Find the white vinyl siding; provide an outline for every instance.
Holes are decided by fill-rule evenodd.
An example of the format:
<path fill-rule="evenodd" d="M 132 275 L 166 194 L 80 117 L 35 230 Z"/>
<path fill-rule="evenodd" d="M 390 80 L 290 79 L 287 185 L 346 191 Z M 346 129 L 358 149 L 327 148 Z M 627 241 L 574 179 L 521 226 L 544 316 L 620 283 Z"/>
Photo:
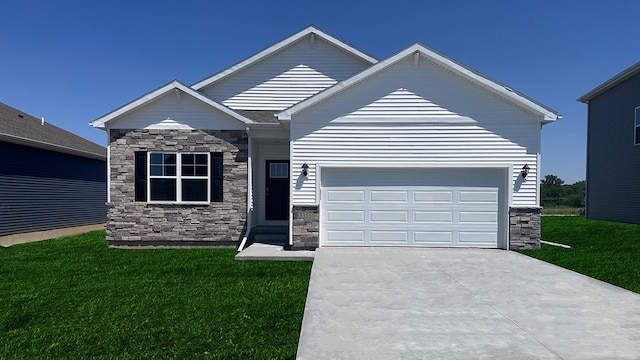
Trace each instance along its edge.
<path fill-rule="evenodd" d="M 292 122 L 301 123 L 325 123 L 329 121 L 360 122 L 401 120 L 406 121 L 468 121 L 484 123 L 506 122 L 510 123 L 539 122 L 542 118 L 531 113 L 504 98 L 455 75 L 425 60 L 421 61 L 419 65 L 413 65 L 413 61 L 408 60 L 397 63 L 325 100 L 294 115 Z M 417 113 L 411 113 L 406 110 L 412 106 L 421 110 Z M 445 111 L 427 113 L 429 103 L 433 110 Z"/>
<path fill-rule="evenodd" d="M 501 137 L 477 125 L 467 124 L 428 125 L 410 124 L 391 126 L 376 124 L 364 127 L 351 124 L 336 124 L 317 131 L 293 143 L 293 162 L 294 180 L 300 176 L 301 167 L 304 162 L 310 165 L 309 174 L 299 190 L 293 190 L 293 204 L 314 204 L 318 202 L 316 198 L 316 164 L 350 164 L 356 167 L 394 167 L 398 166 L 419 167 L 430 167 L 471 164 L 475 166 L 498 163 L 513 164 L 513 181 L 517 181 L 521 168 L 526 163 L 531 167 L 527 178 L 513 194 L 513 205 L 536 206 L 537 183 L 538 179 L 537 164 L 537 153 L 527 153 L 527 149 L 508 140 L 509 136 L 522 138 L 524 133 L 530 137 L 529 141 L 535 143 L 539 130 L 534 123 L 528 127 L 502 124 Z"/>
<path fill-rule="evenodd" d="M 109 123 L 109 127 L 113 129 L 192 129 L 215 130 L 244 130 L 245 126 L 238 120 L 196 99 L 191 96 L 180 92 L 179 94 L 171 92 L 164 95 L 152 102 L 138 109 L 127 114 L 120 119 L 116 119 Z"/>
<path fill-rule="evenodd" d="M 431 167 L 494 164 L 510 164 L 513 168 L 513 197 L 511 206 L 537 206 L 538 159 L 540 139 L 541 119 L 504 99 L 454 75 L 427 61 L 422 61 L 417 66 L 411 61 L 403 61 L 321 103 L 294 115 L 291 122 L 292 150 L 292 164 L 294 183 L 300 175 L 300 167 L 305 162 L 310 165 L 309 177 L 293 190 L 293 204 L 319 204 L 316 165 L 384 167 L 402 166 L 427 168 Z M 528 164 L 530 172 L 525 181 L 518 177 L 523 164 Z"/>
<path fill-rule="evenodd" d="M 460 116 L 448 110 L 405 89 L 399 89 L 373 102 L 348 114 L 342 118 L 346 120 L 367 119 L 369 120 L 378 119 L 388 120 L 389 113 L 392 113 L 395 118 L 412 119 L 422 119 L 430 117 L 437 117 L 440 119 L 447 117 L 459 118 Z"/>
<path fill-rule="evenodd" d="M 314 41 L 308 36 L 258 63 L 200 90 L 204 95 L 233 109 L 258 110 L 283 110 L 331 86 L 337 82 L 347 78 L 368 67 L 369 63 L 346 52 L 318 38 Z"/>

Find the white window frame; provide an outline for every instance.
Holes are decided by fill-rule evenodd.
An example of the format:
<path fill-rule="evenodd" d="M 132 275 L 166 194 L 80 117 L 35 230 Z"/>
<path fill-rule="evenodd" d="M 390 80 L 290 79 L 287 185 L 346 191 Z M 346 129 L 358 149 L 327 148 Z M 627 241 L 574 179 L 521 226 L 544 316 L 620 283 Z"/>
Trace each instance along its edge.
<path fill-rule="evenodd" d="M 184 152 L 162 151 L 149 151 L 147 154 L 147 195 L 148 203 L 163 204 L 210 204 L 211 192 L 211 156 L 209 152 Z M 176 176 L 156 175 L 151 175 L 151 162 L 152 154 L 172 154 L 176 155 Z M 182 176 L 182 155 L 189 155 L 187 154 L 200 155 L 207 155 L 207 169 L 206 176 Z M 151 193 L 151 179 L 174 179 L 176 182 L 176 201 L 166 200 L 152 200 Z M 207 187 L 206 196 L 206 201 L 182 201 L 182 179 L 195 180 L 206 180 Z"/>
<path fill-rule="evenodd" d="M 636 106 L 634 110 L 634 145 L 639 147 L 640 143 L 640 138 L 638 138 L 638 128 L 640 128 L 640 106 Z"/>

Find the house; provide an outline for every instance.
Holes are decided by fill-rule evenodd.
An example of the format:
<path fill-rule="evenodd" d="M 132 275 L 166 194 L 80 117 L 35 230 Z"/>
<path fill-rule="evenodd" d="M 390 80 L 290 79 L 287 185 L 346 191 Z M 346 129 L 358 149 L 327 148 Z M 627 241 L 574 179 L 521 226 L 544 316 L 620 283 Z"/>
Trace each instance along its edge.
<path fill-rule="evenodd" d="M 634 171 L 640 167 L 640 61 L 601 84 L 577 100 L 588 105 L 586 188 L 586 197 L 585 216 L 590 219 L 604 220 L 640 224 L 640 192 L 635 189 L 640 180 L 640 175 Z"/>
<path fill-rule="evenodd" d="M 540 235 L 539 179 L 540 127 L 561 117 L 557 112 L 418 43 L 381 61 L 314 27 L 309 27 L 190 87 L 175 80 L 91 122 L 94 127 L 106 130 L 108 136 L 109 186 L 107 237 L 112 247 L 241 245 L 254 226 L 289 226 L 289 244 L 294 248 L 314 248 L 324 246 L 409 246 L 515 248 L 538 248 Z"/>
<path fill-rule="evenodd" d="M 106 151 L 103 147 L 5 104 L 0 103 L 0 236 L 10 235 L 104 223 L 106 219 Z"/>

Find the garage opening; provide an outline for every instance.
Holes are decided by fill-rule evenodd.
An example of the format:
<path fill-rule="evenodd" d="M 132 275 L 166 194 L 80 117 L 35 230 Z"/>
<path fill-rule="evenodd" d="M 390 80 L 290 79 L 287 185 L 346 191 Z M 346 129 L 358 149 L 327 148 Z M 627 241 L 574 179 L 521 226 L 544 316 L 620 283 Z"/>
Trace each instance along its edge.
<path fill-rule="evenodd" d="M 321 174 L 320 246 L 388 246 L 507 248 L 508 196 L 506 168 L 404 169 L 351 169 L 323 168 Z"/>

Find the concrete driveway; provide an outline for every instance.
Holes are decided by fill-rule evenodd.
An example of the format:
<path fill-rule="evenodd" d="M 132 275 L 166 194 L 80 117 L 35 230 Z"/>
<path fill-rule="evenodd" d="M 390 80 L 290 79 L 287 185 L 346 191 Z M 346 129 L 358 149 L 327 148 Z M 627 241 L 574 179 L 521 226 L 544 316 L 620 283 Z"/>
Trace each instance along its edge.
<path fill-rule="evenodd" d="M 640 295 L 517 253 L 502 250 L 385 248 L 321 248 L 316 251 L 305 309 L 297 355 L 298 359 L 587 359 L 640 359 Z"/>

